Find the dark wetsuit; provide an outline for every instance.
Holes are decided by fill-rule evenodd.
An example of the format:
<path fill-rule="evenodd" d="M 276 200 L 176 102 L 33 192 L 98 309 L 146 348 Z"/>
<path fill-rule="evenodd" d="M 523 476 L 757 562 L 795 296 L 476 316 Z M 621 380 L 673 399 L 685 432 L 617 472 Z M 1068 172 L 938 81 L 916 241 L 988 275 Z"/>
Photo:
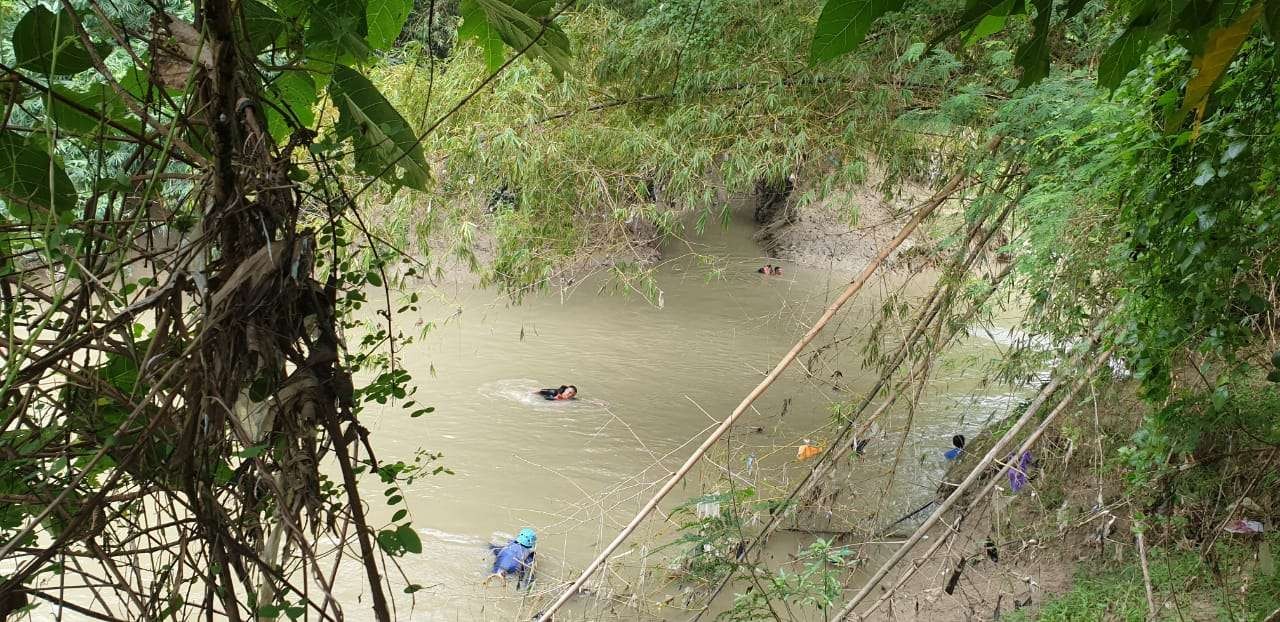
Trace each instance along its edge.
<path fill-rule="evenodd" d="M 560 396 L 569 388 L 567 387 L 556 389 L 554 388 L 542 389 L 536 392 L 547 400 L 555 400 L 562 399 Z M 575 398 L 566 398 L 570 400 Z"/>

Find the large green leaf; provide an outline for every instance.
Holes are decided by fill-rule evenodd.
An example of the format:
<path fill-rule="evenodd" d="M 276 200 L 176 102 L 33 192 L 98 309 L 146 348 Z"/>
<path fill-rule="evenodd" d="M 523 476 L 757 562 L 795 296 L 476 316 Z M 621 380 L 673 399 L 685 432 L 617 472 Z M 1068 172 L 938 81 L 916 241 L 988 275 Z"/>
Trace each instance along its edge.
<path fill-rule="evenodd" d="M 1050 52 L 1048 46 L 1048 37 L 1052 12 L 1053 0 L 1033 0 L 1037 13 L 1033 23 L 1034 29 L 1032 36 L 1021 45 L 1015 54 L 1015 63 L 1023 69 L 1018 87 L 1025 87 L 1035 83 L 1048 76 L 1050 65 Z"/>
<path fill-rule="evenodd" d="M 73 75 L 94 67 L 91 58 L 76 32 L 72 16 L 64 10 L 56 14 L 37 4 L 25 14 L 15 27 L 12 38 L 15 59 L 18 67 L 50 75 Z M 109 46 L 100 45 L 97 50 L 101 58 L 111 51 Z"/>
<path fill-rule="evenodd" d="M 469 0 L 462 4 L 461 10 L 462 22 L 458 30 L 458 39 L 475 39 L 482 49 L 485 57 L 487 69 L 491 73 L 498 70 L 505 60 L 504 44 L 497 30 L 491 26 L 481 6 L 476 2 Z"/>
<path fill-rule="evenodd" d="M 834 58 L 854 50 L 862 42 L 875 19 L 889 12 L 900 10 L 904 0 L 827 0 L 819 17 L 809 52 L 810 61 L 814 62 Z"/>
<path fill-rule="evenodd" d="M 1111 43 L 1102 55 L 1099 64 L 1097 81 L 1100 86 L 1109 90 L 1115 89 L 1132 70 L 1140 63 L 1147 48 L 1162 36 L 1163 32 L 1151 25 L 1132 25 Z"/>
<path fill-rule="evenodd" d="M 1005 0 L 969 0 L 966 5 L 966 9 L 959 18 L 942 30 L 928 43 L 927 47 L 931 48 L 939 42 L 948 38 L 957 33 L 976 28 L 988 15 L 998 12 Z"/>
<path fill-rule="evenodd" d="M 108 120 L 116 120 L 123 115 L 124 107 L 116 93 L 104 83 L 96 83 L 89 86 L 86 91 L 75 91 L 62 86 L 55 85 L 52 89 L 56 97 L 51 97 L 48 105 L 49 115 L 62 130 L 85 135 L 94 135 Z"/>
<path fill-rule="evenodd" d="M 11 215 L 29 223 L 47 222 L 50 212 L 60 221 L 67 222 L 74 219 L 77 196 L 76 189 L 63 168 L 51 159 L 45 151 L 28 144 L 16 133 L 5 130 L 0 132 L 0 198 L 4 199 Z"/>
<path fill-rule="evenodd" d="M 365 0 L 315 0 L 308 14 L 310 19 L 305 35 L 307 52 L 310 57 L 324 62 L 351 65 L 356 61 L 366 59 L 371 51 L 366 41 L 367 29 Z"/>
<path fill-rule="evenodd" d="M 340 137 L 353 139 L 357 168 L 370 175 L 385 175 L 384 181 L 424 190 L 429 180 L 429 171 L 422 149 L 412 128 L 367 78 L 358 72 L 345 66 L 336 66 L 328 89 L 331 98 L 339 113 L 337 128 Z M 397 177 L 389 174 L 397 169 L 401 172 Z"/>
<path fill-rule="evenodd" d="M 282 142 L 293 130 L 292 120 L 303 127 L 311 127 L 315 122 L 314 106 L 317 100 L 317 89 L 312 77 L 305 71 L 284 71 L 267 88 L 267 96 L 273 105 L 267 107 L 266 114 L 270 134 L 278 142 Z"/>
<path fill-rule="evenodd" d="M 275 10 L 258 0 L 242 0 L 241 4 L 243 13 L 243 39 L 247 41 L 252 52 L 256 54 L 261 52 L 281 41 L 288 27 L 288 22 L 279 14 Z"/>
<path fill-rule="evenodd" d="M 1022 0 L 1004 0 L 979 20 L 977 24 L 964 37 L 964 45 L 970 45 L 1004 29 L 1010 16 L 1024 12 L 1025 8 Z"/>
<path fill-rule="evenodd" d="M 367 0 L 366 19 L 368 26 L 367 42 L 374 50 L 381 50 L 389 48 L 395 41 L 402 31 L 405 23 L 413 6 L 413 0 Z"/>
<path fill-rule="evenodd" d="M 1171 126 L 1178 126 L 1189 112 L 1199 106 L 1209 95 L 1251 31 L 1255 23 L 1263 13 L 1264 4 L 1257 3 L 1232 23 L 1224 27 L 1214 29 L 1209 33 L 1204 46 L 1203 53 L 1193 59 L 1192 67 L 1197 73 L 1187 84 L 1182 106 L 1178 113 L 1169 121 Z"/>
<path fill-rule="evenodd" d="M 492 36 L 494 31 L 506 45 L 546 62 L 557 77 L 561 77 L 571 61 L 570 44 L 568 38 L 560 27 L 552 21 L 550 12 L 552 4 L 543 0 L 516 0 L 509 2 L 502 0 L 464 0 L 459 10 L 464 19 L 463 27 L 459 31 L 459 35 L 479 39 L 484 47 L 491 70 L 496 69 L 494 62 L 497 57 Z"/>

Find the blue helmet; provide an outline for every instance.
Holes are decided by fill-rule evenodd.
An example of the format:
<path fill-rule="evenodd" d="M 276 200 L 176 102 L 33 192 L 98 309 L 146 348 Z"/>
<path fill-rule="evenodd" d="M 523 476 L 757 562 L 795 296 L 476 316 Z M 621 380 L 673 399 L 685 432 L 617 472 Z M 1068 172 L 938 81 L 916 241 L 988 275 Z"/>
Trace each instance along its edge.
<path fill-rule="evenodd" d="M 524 528 L 519 532 L 515 538 L 516 542 L 527 548 L 534 548 L 536 544 L 537 538 L 535 531 L 530 528 Z"/>

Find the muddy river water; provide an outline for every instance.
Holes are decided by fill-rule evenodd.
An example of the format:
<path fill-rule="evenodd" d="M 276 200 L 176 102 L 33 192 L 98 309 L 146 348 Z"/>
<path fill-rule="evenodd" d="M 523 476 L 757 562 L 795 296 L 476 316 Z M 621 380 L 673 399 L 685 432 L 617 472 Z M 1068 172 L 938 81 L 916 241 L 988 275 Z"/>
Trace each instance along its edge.
<path fill-rule="evenodd" d="M 438 463 L 453 471 L 416 480 L 404 500 L 423 542 L 424 554 L 400 559 L 407 581 L 423 586 L 412 598 L 401 591 L 405 578 L 391 578 L 400 620 L 527 620 L 627 522 L 637 509 L 796 340 L 852 275 L 788 263 L 781 277 L 756 274 L 763 260 L 748 223 L 735 221 L 667 249 L 668 260 L 656 271 L 661 306 L 640 296 L 596 292 L 606 280 L 595 276 L 562 291 L 535 295 L 514 306 L 496 293 L 464 286 L 444 287 L 418 312 L 397 317 L 402 326 L 434 322 L 434 330 L 402 351 L 402 363 L 415 375 L 419 401 L 436 407 L 434 413 L 416 419 L 392 407 L 363 415 L 383 460 L 411 460 L 418 449 L 442 453 Z M 646 604 L 629 609 L 624 589 L 616 599 L 585 599 L 557 619 L 684 619 L 678 585 L 663 583 L 662 572 L 639 573 L 668 565 L 676 549 L 653 550 L 677 536 L 676 521 L 666 520 L 673 507 L 705 493 L 724 491 L 726 468 L 739 486 L 756 488 L 760 497 L 778 496 L 802 476 L 809 463 L 797 463 L 797 446 L 809 439 L 820 445 L 831 433 L 833 407 L 859 398 L 875 379 L 861 364 L 872 315 L 886 292 L 902 284 L 891 277 L 868 288 L 814 345 L 830 344 L 819 359 L 801 358 L 749 411 L 732 434 L 733 451 L 716 450 L 622 551 L 607 584 L 632 588 Z M 915 508 L 937 485 L 952 434 L 976 431 L 1011 407 L 1008 387 L 981 387 L 982 364 L 996 354 L 999 340 L 977 330 L 947 359 L 913 417 L 891 486 L 885 489 L 906 421 L 905 412 L 891 413 L 854 467 L 856 484 L 846 502 L 861 512 L 890 518 Z M 479 584 L 492 558 L 486 544 L 504 542 L 526 525 L 538 530 L 538 578 L 530 592 Z M 337 587 L 351 619 L 366 619 L 368 596 L 354 591 L 361 570 L 352 564 Z M 576 384 L 581 397 L 571 402 L 546 402 L 530 391 L 562 384 Z M 782 538 L 771 546 L 795 549 L 813 538 Z M 373 522 L 385 525 L 391 511 L 374 509 Z M 377 495 L 382 488 L 371 478 L 365 495 Z M 905 286 L 918 294 L 928 282 Z"/>

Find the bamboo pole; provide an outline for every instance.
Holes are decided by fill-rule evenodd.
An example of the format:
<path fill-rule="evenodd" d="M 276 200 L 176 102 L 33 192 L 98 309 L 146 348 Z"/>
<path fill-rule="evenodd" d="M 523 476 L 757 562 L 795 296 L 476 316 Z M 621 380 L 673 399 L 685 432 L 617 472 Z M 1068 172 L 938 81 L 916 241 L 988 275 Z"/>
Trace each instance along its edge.
<path fill-rule="evenodd" d="M 1136 538 L 1146 597 L 1148 605 L 1148 613 L 1146 619 L 1151 620 L 1156 619 L 1157 611 L 1150 574 L 1143 530 L 1139 529 L 1136 534 Z"/>

